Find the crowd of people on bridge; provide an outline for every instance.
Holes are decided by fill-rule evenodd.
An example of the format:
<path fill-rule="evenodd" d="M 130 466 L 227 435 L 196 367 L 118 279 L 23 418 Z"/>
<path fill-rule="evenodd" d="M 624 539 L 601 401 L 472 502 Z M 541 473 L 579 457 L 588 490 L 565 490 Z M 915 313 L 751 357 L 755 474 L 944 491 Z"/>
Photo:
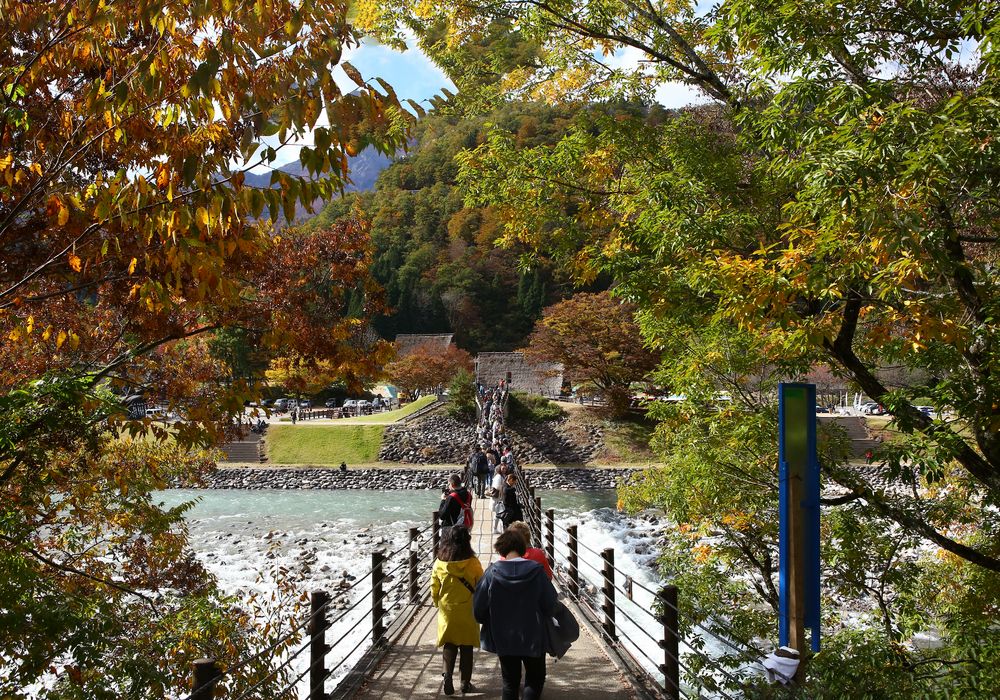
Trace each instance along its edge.
<path fill-rule="evenodd" d="M 473 648 L 478 647 L 499 657 L 503 700 L 533 700 L 540 697 L 546 676 L 546 653 L 561 656 L 580 631 L 575 621 L 557 598 L 550 561 L 544 551 L 531 545 L 531 536 L 517 492 L 517 467 L 503 418 L 508 386 L 503 379 L 490 389 L 477 384 L 477 397 L 480 410 L 476 444 L 464 475 L 452 474 L 442 495 L 439 517 L 442 528 L 431 578 L 431 595 L 438 612 L 437 646 L 443 648 L 443 694 L 452 696 L 456 692 L 455 665 L 459 667 L 459 689 L 464 694 L 476 691 L 472 684 Z M 498 558 L 485 572 L 472 546 L 473 496 L 493 499 L 494 524 L 501 530 L 493 545 Z"/>

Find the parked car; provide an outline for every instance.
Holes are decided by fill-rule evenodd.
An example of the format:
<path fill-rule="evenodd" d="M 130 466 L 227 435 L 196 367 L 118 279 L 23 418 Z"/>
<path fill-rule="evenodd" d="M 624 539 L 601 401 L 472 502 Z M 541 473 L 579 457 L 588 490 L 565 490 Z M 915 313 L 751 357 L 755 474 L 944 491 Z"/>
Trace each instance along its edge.
<path fill-rule="evenodd" d="M 261 406 L 266 408 L 270 408 L 274 406 L 275 401 L 272 399 L 266 399 L 261 402 Z"/>
<path fill-rule="evenodd" d="M 294 407 L 294 399 L 286 398 L 280 398 L 275 400 L 273 406 L 276 410 L 283 411 L 289 410 Z"/>
<path fill-rule="evenodd" d="M 324 406 L 328 408 L 336 408 L 337 406 L 337 400 L 332 398 L 325 401 Z"/>
<path fill-rule="evenodd" d="M 304 399 L 297 402 L 297 406 L 302 409 L 312 409 L 312 404 L 311 400 Z"/>
<path fill-rule="evenodd" d="M 935 414 L 935 409 L 931 406 L 919 405 L 914 407 L 926 416 L 930 418 L 934 418 Z"/>
<path fill-rule="evenodd" d="M 862 405 L 861 410 L 863 415 L 884 415 L 886 409 L 876 402 L 869 402 Z"/>

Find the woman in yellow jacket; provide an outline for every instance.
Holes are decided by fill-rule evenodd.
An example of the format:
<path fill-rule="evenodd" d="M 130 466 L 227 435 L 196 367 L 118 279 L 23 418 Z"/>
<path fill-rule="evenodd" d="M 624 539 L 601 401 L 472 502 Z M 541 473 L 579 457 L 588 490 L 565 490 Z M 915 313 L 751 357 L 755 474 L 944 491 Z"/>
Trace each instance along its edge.
<path fill-rule="evenodd" d="M 444 693 L 451 696 L 454 692 L 453 675 L 456 657 L 460 656 L 461 689 L 463 693 L 475 692 L 471 682 L 473 660 L 472 655 L 473 647 L 478 647 L 480 642 L 479 624 L 474 620 L 472 602 L 476 584 L 483 575 L 483 568 L 471 546 L 471 536 L 468 529 L 461 525 L 442 529 L 430 583 L 433 602 L 438 609 L 438 631 L 437 646 L 443 646 L 444 672 Z"/>

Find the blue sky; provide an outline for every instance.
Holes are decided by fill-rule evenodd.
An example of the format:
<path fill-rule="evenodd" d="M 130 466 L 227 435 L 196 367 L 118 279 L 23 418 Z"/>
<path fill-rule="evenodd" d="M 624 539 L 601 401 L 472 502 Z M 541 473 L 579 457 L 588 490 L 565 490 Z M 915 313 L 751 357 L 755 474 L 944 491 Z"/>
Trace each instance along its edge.
<path fill-rule="evenodd" d="M 443 87 L 453 91 L 455 87 L 442 71 L 427 58 L 411 41 L 410 46 L 405 52 L 399 52 L 371 40 L 365 40 L 362 45 L 345 52 L 344 58 L 357 68 L 367 81 L 380 77 L 391 85 L 401 100 L 412 99 L 421 102 L 440 92 Z M 678 83 L 664 83 L 656 92 L 657 101 L 667 108 L 679 107 L 706 99 L 694 87 Z M 619 52 L 607 62 L 619 67 L 638 65 L 641 57 L 637 50 L 629 49 Z M 276 167 L 298 159 L 298 149 L 294 144 L 281 149 Z M 357 87 L 338 66 L 333 74 L 342 90 L 349 92 Z M 311 138 L 302 140 L 301 145 L 311 145 Z M 320 124 L 326 124 L 325 115 L 320 120 Z"/>

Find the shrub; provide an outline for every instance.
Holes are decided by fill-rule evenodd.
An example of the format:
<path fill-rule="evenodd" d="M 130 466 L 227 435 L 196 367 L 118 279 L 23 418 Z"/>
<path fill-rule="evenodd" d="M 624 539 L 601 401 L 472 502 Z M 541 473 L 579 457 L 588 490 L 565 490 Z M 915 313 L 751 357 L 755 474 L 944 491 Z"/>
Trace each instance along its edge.
<path fill-rule="evenodd" d="M 449 386 L 449 394 L 450 400 L 447 405 L 447 412 L 454 418 L 472 420 L 476 414 L 476 404 L 474 378 L 469 371 L 462 369 L 456 373 Z"/>
<path fill-rule="evenodd" d="M 542 422 L 556 420 L 564 416 L 565 412 L 557 404 L 542 396 L 512 391 L 509 402 L 509 418 L 513 420 L 522 420 L 532 422 Z"/>

